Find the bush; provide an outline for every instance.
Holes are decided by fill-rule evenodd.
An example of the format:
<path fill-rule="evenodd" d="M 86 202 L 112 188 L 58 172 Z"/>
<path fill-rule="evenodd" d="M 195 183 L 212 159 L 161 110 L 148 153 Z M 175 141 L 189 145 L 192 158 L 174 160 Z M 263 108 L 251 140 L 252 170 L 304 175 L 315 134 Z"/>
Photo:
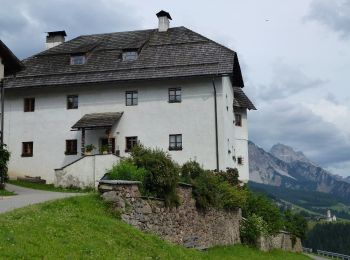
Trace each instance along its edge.
<path fill-rule="evenodd" d="M 185 182 L 186 183 L 192 183 L 194 179 L 195 179 L 201 175 L 204 171 L 201 167 L 198 162 L 194 161 L 187 161 L 181 168 L 181 181 Z"/>
<path fill-rule="evenodd" d="M 299 214 L 294 214 L 289 210 L 288 210 L 284 212 L 284 226 L 285 230 L 302 239 L 306 238 L 307 222 L 303 216 Z"/>
<path fill-rule="evenodd" d="M 259 237 L 261 236 L 268 235 L 267 224 L 262 217 L 255 214 L 252 214 L 245 219 L 240 227 L 240 234 L 242 242 L 249 245 L 255 246 Z"/>
<path fill-rule="evenodd" d="M 3 185 L 1 184 L 5 182 L 4 181 L 8 179 L 8 174 L 7 176 L 8 168 L 8 162 L 10 158 L 10 154 L 8 150 L 6 149 L 6 145 L 0 145 L 0 188 L 4 188 L 2 187 Z"/>
<path fill-rule="evenodd" d="M 227 168 L 226 172 L 221 171 L 219 172 L 218 173 L 221 178 L 225 181 L 229 183 L 230 185 L 234 186 L 238 186 L 241 182 L 239 180 L 239 173 L 237 169 L 235 168 Z"/>
<path fill-rule="evenodd" d="M 126 160 L 121 160 L 118 165 L 113 166 L 113 168 L 107 172 L 107 175 L 109 179 L 118 180 L 124 180 L 139 181 L 143 182 L 146 174 L 146 170 L 143 168 L 139 168 L 135 165 L 134 165 L 132 161 L 128 159 L 124 159 Z"/>
<path fill-rule="evenodd" d="M 145 191 L 149 192 L 149 194 L 156 196 L 165 200 L 166 205 L 171 206 L 175 206 L 179 205 L 179 198 L 176 193 L 176 188 L 178 183 L 180 179 L 179 174 L 179 168 L 175 162 L 173 162 L 169 154 L 157 149 L 152 149 L 146 148 L 140 145 L 133 148 L 131 152 L 131 157 L 134 164 L 139 168 L 144 168 L 146 172 L 143 183 Z"/>

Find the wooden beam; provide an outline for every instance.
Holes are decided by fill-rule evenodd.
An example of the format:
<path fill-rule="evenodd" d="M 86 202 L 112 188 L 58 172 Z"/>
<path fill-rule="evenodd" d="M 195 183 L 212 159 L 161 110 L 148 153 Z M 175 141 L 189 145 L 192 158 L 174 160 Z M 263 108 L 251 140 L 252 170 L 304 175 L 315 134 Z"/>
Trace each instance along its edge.
<path fill-rule="evenodd" d="M 84 156 L 85 154 L 85 128 L 80 129 L 82 130 L 81 137 L 81 155 Z"/>

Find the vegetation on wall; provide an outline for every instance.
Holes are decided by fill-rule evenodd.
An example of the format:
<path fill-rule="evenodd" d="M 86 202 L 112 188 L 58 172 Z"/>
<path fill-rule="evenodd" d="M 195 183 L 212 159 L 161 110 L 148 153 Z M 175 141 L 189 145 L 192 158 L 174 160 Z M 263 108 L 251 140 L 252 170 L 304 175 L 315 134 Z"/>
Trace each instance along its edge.
<path fill-rule="evenodd" d="M 2 184 L 6 179 L 7 181 L 8 175 L 7 176 L 8 169 L 8 162 L 10 158 L 10 154 L 8 150 L 6 149 L 6 145 L 0 145 L 0 189 L 2 189 L 4 188 Z"/>

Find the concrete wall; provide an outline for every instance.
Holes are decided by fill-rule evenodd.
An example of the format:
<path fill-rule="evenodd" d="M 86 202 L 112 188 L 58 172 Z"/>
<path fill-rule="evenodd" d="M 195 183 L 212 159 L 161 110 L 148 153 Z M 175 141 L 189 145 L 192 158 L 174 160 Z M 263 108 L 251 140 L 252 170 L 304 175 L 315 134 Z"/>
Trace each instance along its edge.
<path fill-rule="evenodd" d="M 218 245 L 231 245 L 240 243 L 240 236 L 239 227 L 241 219 L 241 210 L 237 208 L 237 210 L 229 212 L 211 209 L 204 213 L 197 210 L 194 199 L 192 197 L 192 188 L 189 186 L 179 186 L 177 192 L 181 199 L 181 205 L 176 208 L 167 208 L 162 200 L 150 199 L 141 198 L 137 184 L 129 184 L 102 184 L 100 187 L 104 200 L 113 203 L 113 208 L 121 214 L 122 219 L 131 225 L 141 230 L 154 233 L 166 240 L 189 247 L 200 248 L 206 248 Z"/>
<path fill-rule="evenodd" d="M 75 87 L 71 86 L 15 90 L 7 90 L 5 106 L 5 140 L 11 153 L 11 159 L 9 165 L 9 174 L 11 178 L 27 175 L 32 176 L 40 176 L 49 183 L 54 181 L 54 169 L 62 167 L 80 158 L 80 154 L 76 155 L 65 155 L 65 139 L 78 139 L 78 151 L 80 151 L 81 131 L 71 131 L 71 126 L 79 120 L 84 114 L 100 112 L 124 112 L 123 116 L 113 128 L 112 134 L 116 139 L 116 149 L 121 151 L 120 156 L 129 156 L 125 151 L 125 136 L 138 136 L 139 141 L 148 147 L 159 148 L 167 151 L 169 144 L 169 134 L 182 134 L 183 140 L 183 151 L 169 151 L 175 161 L 181 164 L 191 159 L 198 161 L 205 169 L 216 169 L 214 107 L 213 88 L 211 79 L 188 79 L 184 80 L 150 81 L 137 83 L 112 84 L 101 86 L 89 86 Z M 218 102 L 220 168 L 235 167 L 236 163 L 232 159 L 232 148 L 238 150 L 233 141 L 235 137 L 233 125 L 232 103 L 233 98 L 232 89 L 229 77 L 216 79 Z M 104 130 L 91 130 L 86 133 L 86 144 L 93 144 L 98 147 L 99 139 L 105 137 Z M 168 103 L 168 90 L 172 87 L 182 87 L 182 103 Z M 138 106 L 125 106 L 125 94 L 126 90 L 138 90 Z M 66 95 L 75 94 L 79 95 L 79 109 L 73 110 L 66 110 Z M 34 141 L 34 157 L 21 157 L 22 142 Z M 35 97 L 35 111 L 23 113 L 23 101 L 24 97 Z M 242 180 L 248 180 L 248 173 L 240 175 Z"/>
<path fill-rule="evenodd" d="M 71 186 L 83 188 L 92 187 L 97 187 L 99 180 L 104 176 L 108 169 L 111 169 L 114 165 L 119 163 L 120 158 L 111 154 L 106 155 L 98 155 L 86 156 L 75 162 L 63 168 L 55 170 L 55 175 L 54 182 L 55 186 L 67 187 L 71 187 Z"/>

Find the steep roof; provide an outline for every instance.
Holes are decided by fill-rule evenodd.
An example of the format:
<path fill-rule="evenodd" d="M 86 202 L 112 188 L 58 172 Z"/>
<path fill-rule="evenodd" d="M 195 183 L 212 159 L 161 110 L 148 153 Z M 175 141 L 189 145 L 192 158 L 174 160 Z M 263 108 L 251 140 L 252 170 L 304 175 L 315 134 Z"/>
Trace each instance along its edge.
<path fill-rule="evenodd" d="M 13 78 L 6 78 L 5 87 L 10 88 L 40 86 L 50 86 L 95 83 L 136 80 L 219 75 L 226 74 L 231 75 L 235 86 L 243 87 L 243 81 L 237 57 L 235 52 L 184 27 L 171 28 L 166 32 L 159 32 L 155 29 L 80 36 L 29 58 L 23 61 L 26 68 Z M 139 53 L 138 59 L 133 61 L 121 61 L 122 51 L 127 49 L 137 49 Z M 70 56 L 76 53 L 87 53 L 87 62 L 83 65 L 70 65 Z"/>
<path fill-rule="evenodd" d="M 255 106 L 254 105 L 251 101 L 246 95 L 240 87 L 234 87 L 234 99 L 233 106 L 236 107 L 242 108 L 246 108 L 250 110 L 256 110 Z"/>
<path fill-rule="evenodd" d="M 98 113 L 86 114 L 78 121 L 72 126 L 72 129 L 76 129 L 89 128 L 94 129 L 92 128 L 110 127 L 114 124 L 120 119 L 123 114 L 123 112 L 106 112 L 104 113 Z"/>
<path fill-rule="evenodd" d="M 19 71 L 23 68 L 23 64 L 20 61 L 6 45 L 0 40 L 0 56 L 4 65 L 5 69 L 5 76 L 7 76 L 15 73 Z"/>

